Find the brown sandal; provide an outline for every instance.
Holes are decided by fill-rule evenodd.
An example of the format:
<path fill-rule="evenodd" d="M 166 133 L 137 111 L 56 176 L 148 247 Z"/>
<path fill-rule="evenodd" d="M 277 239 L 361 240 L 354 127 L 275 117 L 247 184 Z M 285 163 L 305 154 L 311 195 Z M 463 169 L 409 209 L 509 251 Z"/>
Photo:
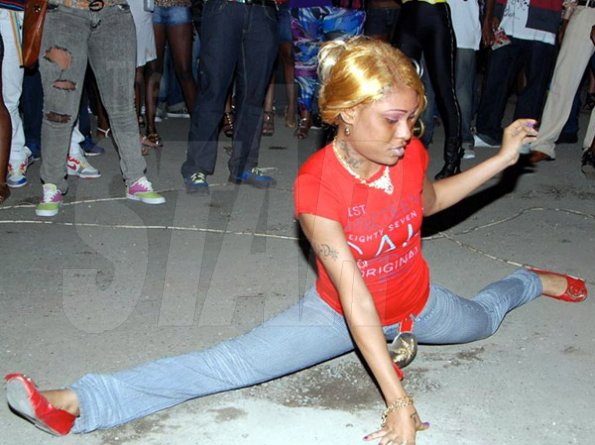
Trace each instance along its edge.
<path fill-rule="evenodd" d="M 141 154 L 146 157 L 149 153 L 151 149 L 160 149 L 159 145 L 151 141 L 147 136 L 142 135 L 140 136 L 141 150 Z"/>
<path fill-rule="evenodd" d="M 263 119 L 262 136 L 272 136 L 274 133 L 274 112 L 270 111 L 264 111 L 263 115 Z"/>
<path fill-rule="evenodd" d="M 107 138 L 110 136 L 111 132 L 111 128 L 104 129 L 99 127 L 97 127 L 96 130 L 96 135 L 97 139 L 100 139 Z"/>
<path fill-rule="evenodd" d="M 298 125 L 294 133 L 294 135 L 297 139 L 302 140 L 308 137 L 309 131 L 311 127 L 311 119 L 309 118 L 300 118 L 298 124 Z"/>
<path fill-rule="evenodd" d="M 229 111 L 231 112 L 224 112 L 223 123 L 223 133 L 228 137 L 233 137 L 234 127 L 234 117 L 233 112 Z"/>
<path fill-rule="evenodd" d="M 146 139 L 152 144 L 156 146 L 156 148 L 160 148 L 163 147 L 163 143 L 161 138 L 159 134 L 154 130 L 151 132 L 147 132 Z"/>

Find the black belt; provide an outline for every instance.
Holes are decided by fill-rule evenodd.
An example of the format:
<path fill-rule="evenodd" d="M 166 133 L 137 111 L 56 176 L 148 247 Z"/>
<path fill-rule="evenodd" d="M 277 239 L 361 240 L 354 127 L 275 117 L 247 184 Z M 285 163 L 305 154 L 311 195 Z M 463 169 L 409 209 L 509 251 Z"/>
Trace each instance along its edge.
<path fill-rule="evenodd" d="M 576 5 L 590 7 L 592 8 L 595 8 L 595 0 L 590 0 L 592 1 L 586 0 L 578 0 Z"/>
<path fill-rule="evenodd" d="M 227 1 L 248 5 L 255 5 L 266 6 L 276 8 L 277 6 L 276 2 L 273 0 L 227 0 Z"/>

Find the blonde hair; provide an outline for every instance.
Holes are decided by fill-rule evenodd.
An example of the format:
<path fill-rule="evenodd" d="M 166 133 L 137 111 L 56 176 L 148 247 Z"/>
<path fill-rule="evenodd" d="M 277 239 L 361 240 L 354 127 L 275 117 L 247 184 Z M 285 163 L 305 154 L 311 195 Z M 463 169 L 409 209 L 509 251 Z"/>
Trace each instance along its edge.
<path fill-rule="evenodd" d="M 417 119 L 426 106 L 425 91 L 415 67 L 411 60 L 399 50 L 384 42 L 366 37 L 356 37 L 345 41 L 339 40 L 329 41 L 322 46 L 318 56 L 319 63 L 318 72 L 321 85 L 319 96 L 319 109 L 323 121 L 332 125 L 338 124 L 342 112 L 355 107 L 371 103 L 383 97 L 393 86 L 400 85 L 408 87 L 415 91 L 420 99 L 419 107 L 416 111 Z"/>

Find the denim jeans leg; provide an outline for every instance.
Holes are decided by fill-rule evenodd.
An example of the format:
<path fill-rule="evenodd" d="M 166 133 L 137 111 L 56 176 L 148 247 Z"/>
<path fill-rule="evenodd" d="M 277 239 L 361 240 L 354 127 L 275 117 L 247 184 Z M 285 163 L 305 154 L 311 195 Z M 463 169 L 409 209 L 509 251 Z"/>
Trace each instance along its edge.
<path fill-rule="evenodd" d="M 473 143 L 473 136 L 471 130 L 471 122 L 473 111 L 473 96 L 475 84 L 476 64 L 476 53 L 474 49 L 469 49 L 457 48 L 455 74 L 456 84 L 456 95 L 458 100 L 461 113 L 461 134 L 463 143 Z"/>
<path fill-rule="evenodd" d="M 134 79 L 136 67 L 136 35 L 132 15 L 127 5 L 104 7 L 96 17 L 96 24 L 92 25 L 88 51 L 90 64 L 94 71 L 102 101 L 108 114 L 114 139 L 119 151 L 121 171 L 128 186 L 145 175 L 146 163 L 141 153 L 139 138 L 139 129 L 134 102 Z"/>
<path fill-rule="evenodd" d="M 60 7 L 48 9 L 45 20 L 39 62 L 44 98 L 44 107 L 41 138 L 43 153 L 40 174 L 43 182 L 55 184 L 63 193 L 67 191 L 66 170 L 66 161 L 72 129 L 77 117 L 84 76 L 87 64 L 87 42 L 90 32 L 90 24 L 87 11 Z"/>
<path fill-rule="evenodd" d="M 243 35 L 241 50 L 238 63 L 236 86 L 236 111 L 235 130 L 232 154 L 228 163 L 230 174 L 234 177 L 238 177 L 246 170 L 250 170 L 258 164 L 261 135 L 264 97 L 270 80 L 274 63 L 277 56 L 279 36 L 277 17 L 275 8 L 267 6 L 254 5 L 248 6 L 242 31 Z"/>
<path fill-rule="evenodd" d="M 186 178 L 197 172 L 201 172 L 210 175 L 214 172 L 217 155 L 217 145 L 219 130 L 219 125 L 223 115 L 225 102 L 240 53 L 242 42 L 242 25 L 248 6 L 225 0 L 210 0 L 205 3 L 202 17 L 201 40 L 201 54 L 198 71 L 198 90 L 195 108 L 191 114 L 191 123 L 186 158 L 181 169 L 182 176 Z"/>
<path fill-rule="evenodd" d="M 413 331 L 420 343 L 431 344 L 452 344 L 469 342 L 485 338 L 496 332 L 504 317 L 509 311 L 530 301 L 541 295 L 542 287 L 539 277 L 534 273 L 524 269 L 519 269 L 503 279 L 489 285 L 481 291 L 471 300 L 460 297 L 441 287 L 432 284 L 429 300 L 422 312 L 416 317 Z"/>
<path fill-rule="evenodd" d="M 511 43 L 495 50 L 491 50 L 487 68 L 484 78 L 476 125 L 478 134 L 486 136 L 493 142 L 500 143 L 502 135 L 502 121 L 504 116 L 507 100 L 511 85 L 517 72 L 520 47 L 518 43 L 518 39 L 511 38 Z"/>
<path fill-rule="evenodd" d="M 528 41 L 526 40 L 522 42 L 522 58 L 524 62 L 527 83 L 524 89 L 519 92 L 514 115 L 514 119 L 525 118 L 540 119 L 545 101 L 545 95 L 551 79 L 553 65 L 555 61 L 555 57 L 556 49 L 555 45 L 534 41 Z"/>
<path fill-rule="evenodd" d="M 23 89 L 21 97 L 20 105 L 23 116 L 23 126 L 25 137 L 25 145 L 28 146 L 31 144 L 41 145 L 42 110 L 43 108 L 43 93 L 39 69 L 25 70 L 23 82 Z"/>
<path fill-rule="evenodd" d="M 80 403 L 81 415 L 76 421 L 72 432 L 79 433 L 113 427 L 194 398 L 264 382 L 317 364 L 353 350 L 354 346 L 344 318 L 322 301 L 312 287 L 301 300 L 289 309 L 244 335 L 221 343 L 209 349 L 147 363 L 139 367 L 109 375 L 89 374 L 70 387 L 75 391 Z"/>

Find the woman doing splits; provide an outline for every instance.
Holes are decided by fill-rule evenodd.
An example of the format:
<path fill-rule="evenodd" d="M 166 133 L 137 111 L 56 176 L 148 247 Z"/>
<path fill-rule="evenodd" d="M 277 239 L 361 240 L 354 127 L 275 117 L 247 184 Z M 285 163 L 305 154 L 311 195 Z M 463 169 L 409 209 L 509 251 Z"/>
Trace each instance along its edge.
<path fill-rule="evenodd" d="M 165 358 L 112 374 L 88 374 L 64 390 L 40 391 L 23 373 L 6 375 L 8 402 L 12 408 L 44 430 L 55 434 L 80 433 L 116 426 L 194 398 L 251 385 L 283 376 L 358 349 L 379 385 L 387 405 L 381 428 L 364 438 L 385 445 L 415 444 L 416 432 L 426 429 L 401 382 L 386 345 L 408 324 L 420 343 L 436 344 L 466 342 L 488 337 L 496 331 L 507 312 L 544 294 L 560 300 L 583 301 L 588 294 L 583 280 L 549 272 L 521 269 L 483 289 L 470 301 L 429 283 L 429 271 L 421 252 L 420 226 L 424 215 L 431 215 L 454 204 L 495 175 L 518 160 L 520 146 L 537 136 L 531 120 L 517 120 L 506 129 L 501 149 L 496 155 L 461 174 L 433 183 L 426 176 L 428 156 L 420 141 L 412 136 L 412 130 L 425 103 L 423 87 L 410 60 L 387 43 L 360 37 L 346 41 L 331 41 L 322 48 L 319 61 L 321 78 L 320 109 L 325 122 L 338 126 L 336 140 L 313 155 L 300 169 L 295 185 L 295 213 L 317 256 L 318 281 L 297 304 L 251 331 L 203 351 Z"/>

